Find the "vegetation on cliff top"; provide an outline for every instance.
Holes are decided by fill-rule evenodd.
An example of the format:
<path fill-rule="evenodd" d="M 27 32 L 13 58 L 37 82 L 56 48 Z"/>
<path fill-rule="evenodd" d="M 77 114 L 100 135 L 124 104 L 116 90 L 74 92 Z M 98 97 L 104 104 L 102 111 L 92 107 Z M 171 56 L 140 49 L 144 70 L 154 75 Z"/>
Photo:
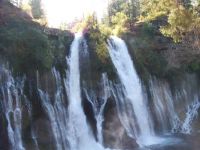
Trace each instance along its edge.
<path fill-rule="evenodd" d="M 199 30 L 200 28 L 200 24 L 199 26 L 200 21 L 199 6 L 200 3 L 194 4 L 189 0 L 184 1 L 170 0 L 156 0 L 154 1 L 142 0 L 141 7 L 142 8 L 141 13 L 140 20 L 143 21 L 149 21 L 157 19 L 158 17 L 165 16 L 167 17 L 167 24 L 160 26 L 160 31 L 166 36 L 173 38 L 175 42 L 179 42 L 184 38 L 185 34 L 186 34 L 194 30 Z"/>
<path fill-rule="evenodd" d="M 48 33 L 49 29 L 41 26 L 37 23 L 33 22 L 31 17 L 19 9 L 8 2 L 2 1 L 0 5 L 0 54 L 1 58 L 9 62 L 13 69 L 14 73 L 27 73 L 35 71 L 33 70 L 43 71 L 50 70 L 53 65 L 60 67 L 60 64 L 66 64 L 62 62 L 65 60 L 66 53 L 66 49 L 73 39 L 73 35 L 68 32 L 65 32 L 57 34 Z"/>

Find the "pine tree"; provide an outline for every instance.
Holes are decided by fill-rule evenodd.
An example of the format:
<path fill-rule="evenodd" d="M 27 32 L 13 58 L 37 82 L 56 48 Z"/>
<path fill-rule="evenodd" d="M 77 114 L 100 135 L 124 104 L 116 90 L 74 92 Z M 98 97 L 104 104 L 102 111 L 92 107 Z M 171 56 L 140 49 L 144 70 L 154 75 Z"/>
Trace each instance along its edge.
<path fill-rule="evenodd" d="M 38 19 L 42 18 L 44 14 L 42 7 L 42 5 L 41 0 L 31 0 L 30 4 L 31 4 L 33 18 Z"/>

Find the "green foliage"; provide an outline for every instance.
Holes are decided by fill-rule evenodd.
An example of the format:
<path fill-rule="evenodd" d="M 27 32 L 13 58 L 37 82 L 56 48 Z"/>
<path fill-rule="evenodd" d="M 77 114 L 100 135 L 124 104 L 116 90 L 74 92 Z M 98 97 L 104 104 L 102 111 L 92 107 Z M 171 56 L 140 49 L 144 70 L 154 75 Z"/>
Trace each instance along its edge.
<path fill-rule="evenodd" d="M 148 22 L 144 23 L 144 24 L 141 30 L 141 37 L 142 35 L 145 39 L 145 37 L 149 38 L 153 38 L 153 37 L 155 34 L 156 30 L 154 26 L 150 23 L 146 23 Z"/>
<path fill-rule="evenodd" d="M 198 61 L 194 61 L 192 62 L 188 65 L 188 68 L 191 73 L 192 72 L 196 72 L 200 73 L 200 62 Z"/>
<path fill-rule="evenodd" d="M 167 63 L 164 57 L 159 53 L 153 50 L 141 49 L 139 50 L 137 50 L 137 59 L 140 65 L 144 67 L 152 74 L 156 76 L 164 76 L 166 72 L 166 67 Z"/>
<path fill-rule="evenodd" d="M 161 16 L 167 16 L 168 24 L 163 26 L 161 26 L 160 30 L 163 35 L 173 38 L 175 42 L 178 42 L 182 40 L 186 33 L 190 32 L 195 28 L 199 27 L 199 22 L 200 18 L 198 13 L 195 9 L 191 4 L 190 0 L 183 0 L 179 2 L 178 2 L 174 0 L 153 0 L 149 1 L 147 0 L 143 0 L 141 3 L 141 7 L 142 5 L 140 20 L 143 21 L 149 21 L 154 20 Z"/>
<path fill-rule="evenodd" d="M 90 44 L 95 51 L 99 59 L 102 63 L 106 63 L 107 60 L 109 55 L 108 54 L 107 46 L 106 43 L 107 37 L 108 37 L 110 33 L 109 29 L 106 28 L 106 26 L 101 26 L 101 25 L 97 23 L 97 21 L 93 18 L 92 20 L 88 20 L 87 23 L 87 28 L 89 35 L 88 41 L 92 44 Z"/>
<path fill-rule="evenodd" d="M 176 1 L 174 0 L 141 0 L 141 13 L 140 20 L 147 21 L 153 20 L 160 16 L 168 15 L 170 12 L 172 10 L 177 7 Z"/>
<path fill-rule="evenodd" d="M 113 25 L 112 28 L 113 28 L 113 32 L 111 32 L 115 35 L 121 35 L 123 33 L 127 32 L 128 30 L 126 26 L 128 19 L 128 17 L 124 14 L 125 13 L 119 12 L 114 16 L 113 16 L 111 20 Z"/>
<path fill-rule="evenodd" d="M 83 30 L 84 33 L 87 33 L 88 36 L 87 37 L 90 48 L 94 50 L 98 58 L 102 63 L 106 63 L 106 62 L 108 58 L 108 52 L 107 48 L 106 41 L 111 33 L 111 29 L 105 25 L 104 24 L 100 24 L 98 23 L 95 15 L 94 14 L 89 16 L 88 17 L 76 26 L 77 30 Z"/>
<path fill-rule="evenodd" d="M 133 57 L 134 62 L 137 70 L 143 80 L 148 80 L 149 78 L 149 73 L 158 77 L 162 77 L 166 76 L 168 69 L 166 66 L 167 66 L 167 62 L 165 58 L 159 50 L 159 46 L 157 43 L 155 35 L 156 30 L 153 25 L 149 23 L 146 23 L 142 25 L 138 31 L 137 35 L 133 35 L 130 33 L 123 36 L 128 46 L 130 53 Z"/>
<path fill-rule="evenodd" d="M 151 75 L 155 76 L 159 78 L 167 77 L 169 72 L 166 67 L 167 63 L 164 57 L 160 54 L 152 50 L 147 51 L 145 50 L 141 50 L 141 49 L 137 51 L 136 63 L 134 64 L 138 65 L 136 67 L 139 73 L 141 78 L 145 81 L 148 81 L 150 76 Z"/>
<path fill-rule="evenodd" d="M 6 57 L 6 58 L 10 63 L 13 66 L 14 72 L 19 73 L 19 72 L 24 73 L 30 72 L 32 70 L 42 70 L 40 71 L 46 70 L 51 68 L 52 62 L 52 56 L 51 54 L 47 36 L 44 35 L 39 29 L 33 28 L 22 22 L 15 22 L 16 26 L 10 25 L 3 27 L 0 28 L 0 55 Z"/>
<path fill-rule="evenodd" d="M 126 15 L 129 21 L 134 21 L 138 15 L 139 3 L 139 1 L 137 0 L 111 0 L 111 1 L 108 6 L 109 19 L 110 18 L 111 19 L 112 17 L 117 15 L 117 13 L 122 13 Z M 112 24 L 112 21 L 109 22 Z"/>
<path fill-rule="evenodd" d="M 184 36 L 186 32 L 187 33 L 191 31 L 195 25 L 195 19 L 197 19 L 194 15 L 190 10 L 188 10 L 182 6 L 179 6 L 181 7 L 172 10 L 168 17 L 168 22 L 169 24 L 165 26 L 161 27 L 161 32 L 166 36 L 171 37 L 173 38 L 175 42 L 179 42 Z"/>
<path fill-rule="evenodd" d="M 73 39 L 74 38 L 72 34 L 67 32 L 62 32 L 64 33 L 57 34 L 59 35 L 53 38 L 49 35 L 49 37 L 50 49 L 53 56 L 53 66 L 55 66 L 57 70 L 59 70 L 61 74 L 64 74 L 67 67 L 66 60 L 66 56 L 69 51 L 71 43 L 72 43 Z"/>
<path fill-rule="evenodd" d="M 100 80 L 100 74 L 104 72 L 106 72 L 110 75 L 113 71 L 110 60 L 107 47 L 107 40 L 111 34 L 111 28 L 104 24 L 98 22 L 95 15 L 94 14 L 89 16 L 84 20 L 76 26 L 79 27 L 76 29 L 82 30 L 85 35 L 90 53 L 91 69 L 95 72 L 94 74 L 94 78 L 98 79 L 99 78 Z"/>

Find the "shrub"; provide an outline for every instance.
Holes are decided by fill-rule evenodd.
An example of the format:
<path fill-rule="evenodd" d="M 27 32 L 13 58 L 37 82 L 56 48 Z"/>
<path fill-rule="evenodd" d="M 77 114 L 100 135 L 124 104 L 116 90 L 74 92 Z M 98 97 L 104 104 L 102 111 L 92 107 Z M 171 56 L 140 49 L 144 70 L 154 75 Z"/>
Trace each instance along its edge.
<path fill-rule="evenodd" d="M 4 56 L 6 56 L 7 59 L 13 67 L 14 71 L 17 72 L 21 72 L 26 73 L 34 69 L 35 70 L 39 70 L 43 71 L 47 69 L 50 69 L 52 64 L 52 54 L 51 54 L 47 36 L 44 35 L 40 30 L 33 28 L 28 27 L 24 25 L 23 24 L 24 28 L 16 26 L 14 27 L 8 27 L 10 26 L 0 28 L 0 47 L 1 51 L 0 54 Z"/>

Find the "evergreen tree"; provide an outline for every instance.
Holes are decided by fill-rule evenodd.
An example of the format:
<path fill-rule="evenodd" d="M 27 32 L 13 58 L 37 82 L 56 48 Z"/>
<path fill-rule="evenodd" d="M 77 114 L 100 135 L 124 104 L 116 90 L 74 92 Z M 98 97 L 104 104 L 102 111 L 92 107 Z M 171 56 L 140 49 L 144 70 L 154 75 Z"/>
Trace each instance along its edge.
<path fill-rule="evenodd" d="M 118 14 L 119 16 L 119 13 L 122 13 L 124 16 L 125 14 L 130 27 L 132 26 L 133 22 L 135 22 L 137 17 L 139 14 L 139 1 L 137 0 L 111 0 L 108 7 L 109 21 L 112 26 L 112 18 Z"/>
<path fill-rule="evenodd" d="M 30 4 L 31 4 L 33 18 L 38 19 L 42 18 L 44 16 L 44 12 L 43 12 L 41 0 L 31 0 Z"/>
<path fill-rule="evenodd" d="M 191 2 L 190 0 L 142 0 L 141 4 L 142 10 L 141 8 L 142 11 L 140 19 L 144 21 L 149 21 L 157 19 L 159 17 L 167 17 L 168 24 L 160 27 L 161 32 L 165 35 L 171 37 L 177 42 L 181 40 L 184 36 L 186 33 L 190 32 L 195 28 L 199 28 L 199 23 L 200 17 L 197 10 L 196 11 L 194 7 L 192 7 Z"/>

